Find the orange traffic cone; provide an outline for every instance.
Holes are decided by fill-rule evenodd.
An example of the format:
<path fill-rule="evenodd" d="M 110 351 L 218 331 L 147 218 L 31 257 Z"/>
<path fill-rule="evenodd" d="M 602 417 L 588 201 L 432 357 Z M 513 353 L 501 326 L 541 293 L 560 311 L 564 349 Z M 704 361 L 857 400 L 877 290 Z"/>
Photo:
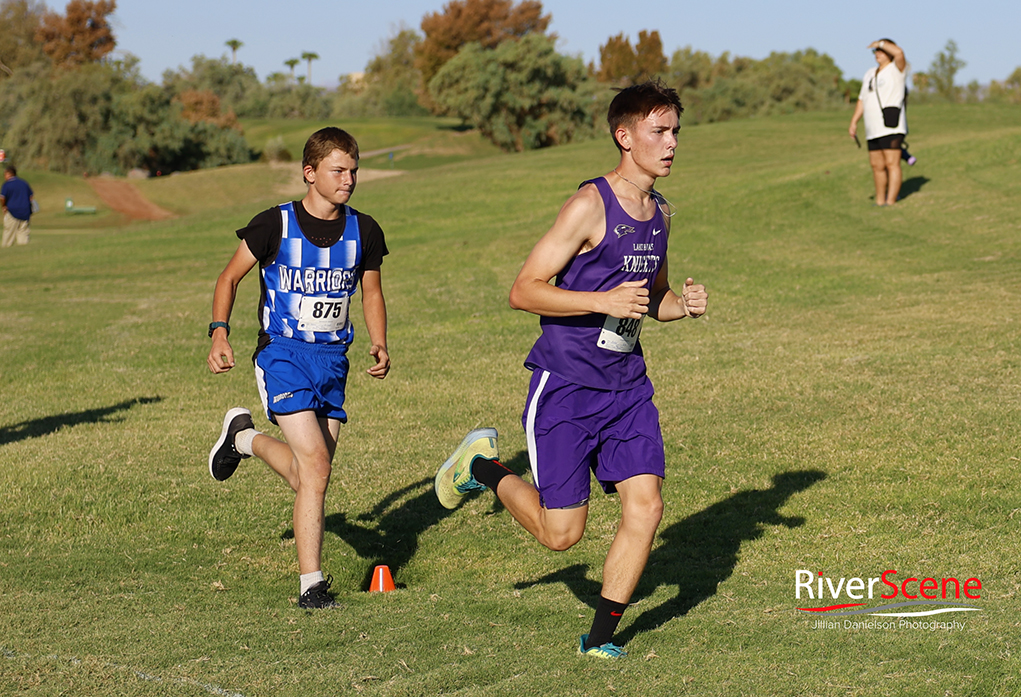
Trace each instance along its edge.
<path fill-rule="evenodd" d="M 369 592 L 387 592 L 395 590 L 395 587 L 390 570 L 387 565 L 377 565 L 374 570 Z"/>

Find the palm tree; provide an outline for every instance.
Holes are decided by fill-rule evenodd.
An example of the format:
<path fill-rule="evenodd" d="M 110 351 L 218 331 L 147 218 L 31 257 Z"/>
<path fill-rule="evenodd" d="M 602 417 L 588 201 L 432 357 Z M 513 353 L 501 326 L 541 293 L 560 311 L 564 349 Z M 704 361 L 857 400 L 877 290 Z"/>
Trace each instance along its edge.
<path fill-rule="evenodd" d="M 301 56 L 302 60 L 308 61 L 308 76 L 307 81 L 310 85 L 312 81 L 311 70 L 311 65 L 313 60 L 317 60 L 320 58 L 318 54 L 314 52 L 303 52 Z"/>
<path fill-rule="evenodd" d="M 297 64 L 301 62 L 299 58 L 291 58 L 283 62 L 290 70 L 291 80 L 294 81 L 295 79 L 295 68 Z"/>
<path fill-rule="evenodd" d="M 232 64 L 236 63 L 236 53 L 238 49 L 244 45 L 241 41 L 235 38 L 227 41 L 225 43 L 232 51 Z"/>

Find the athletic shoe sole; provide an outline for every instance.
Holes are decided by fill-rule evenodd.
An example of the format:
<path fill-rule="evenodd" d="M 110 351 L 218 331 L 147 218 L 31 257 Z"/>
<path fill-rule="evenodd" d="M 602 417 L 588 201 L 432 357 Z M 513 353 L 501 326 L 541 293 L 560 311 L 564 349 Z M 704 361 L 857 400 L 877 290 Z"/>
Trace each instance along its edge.
<path fill-rule="evenodd" d="M 235 434 L 241 429 L 231 430 L 232 422 L 239 417 L 245 417 L 248 423 L 245 427 L 254 427 L 249 409 L 244 408 L 233 408 L 227 412 L 224 418 L 222 431 L 220 436 L 210 452 L 208 461 L 210 474 L 216 481 L 223 481 L 229 478 L 234 472 L 242 459 L 248 457 L 237 452 L 232 441 Z"/>
<path fill-rule="evenodd" d="M 456 490 L 454 484 L 455 464 L 471 449 L 480 441 L 487 441 L 482 446 L 475 448 L 477 454 L 489 459 L 498 459 L 497 432 L 495 428 L 484 428 L 471 431 L 463 440 L 454 452 L 439 469 L 436 475 L 434 483 L 434 489 L 441 505 L 448 509 L 456 508 L 464 496 Z"/>

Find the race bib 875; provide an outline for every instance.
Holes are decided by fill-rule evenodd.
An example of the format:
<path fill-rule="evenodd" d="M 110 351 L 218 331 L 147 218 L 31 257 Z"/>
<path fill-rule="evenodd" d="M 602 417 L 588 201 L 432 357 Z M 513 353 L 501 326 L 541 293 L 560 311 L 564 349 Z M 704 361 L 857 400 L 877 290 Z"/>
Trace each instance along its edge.
<path fill-rule="evenodd" d="M 302 296 L 299 307 L 298 324 L 298 331 L 321 332 L 329 333 L 341 331 L 347 326 L 348 317 L 349 297 L 329 298 Z"/>

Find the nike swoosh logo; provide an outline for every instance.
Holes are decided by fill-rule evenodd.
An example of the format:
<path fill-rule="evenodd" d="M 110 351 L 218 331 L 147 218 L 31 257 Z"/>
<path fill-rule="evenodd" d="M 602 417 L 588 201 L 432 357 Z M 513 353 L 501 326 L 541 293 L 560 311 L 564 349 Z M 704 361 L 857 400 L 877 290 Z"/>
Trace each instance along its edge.
<path fill-rule="evenodd" d="M 623 613 L 612 612 L 611 610 L 611 616 L 618 617 L 622 616 Z"/>
<path fill-rule="evenodd" d="M 652 234 L 655 236 L 661 233 L 663 231 L 655 228 Z"/>

